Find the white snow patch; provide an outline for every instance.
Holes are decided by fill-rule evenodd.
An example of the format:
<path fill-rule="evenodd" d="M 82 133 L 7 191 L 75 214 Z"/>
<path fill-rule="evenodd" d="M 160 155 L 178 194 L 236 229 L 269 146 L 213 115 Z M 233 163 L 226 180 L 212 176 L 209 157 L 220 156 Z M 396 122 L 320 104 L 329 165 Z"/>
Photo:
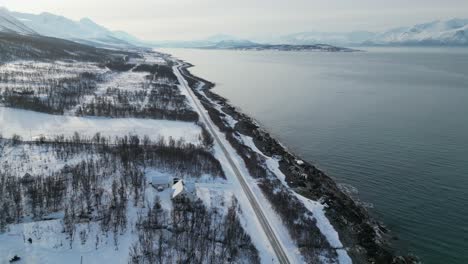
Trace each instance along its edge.
<path fill-rule="evenodd" d="M 8 168 L 15 177 L 22 177 L 27 173 L 32 176 L 39 175 L 47 175 L 52 172 L 56 172 L 67 166 L 73 166 L 84 160 L 97 159 L 98 155 L 83 153 L 85 154 L 77 154 L 69 156 L 66 160 L 60 158 L 56 155 L 56 151 L 50 150 L 49 148 L 39 145 L 22 144 L 17 146 L 7 145 L 0 149 L 0 165 L 4 169 Z"/>
<path fill-rule="evenodd" d="M 63 228 L 60 220 L 53 220 L 49 221 L 44 221 L 20 224 L 10 225 L 9 231 L 0 235 L 0 263 L 8 263 L 9 259 L 16 255 L 22 259 L 18 263 L 38 264 L 45 263 L 53 264 L 72 263 L 80 263 L 81 256 L 83 259 L 83 263 L 100 264 L 104 262 L 115 263 L 127 262 L 128 256 L 128 250 L 135 239 L 135 235 L 128 231 L 119 237 L 119 248 L 123 250 L 116 250 L 111 235 L 107 237 L 101 235 L 100 230 L 97 223 L 83 224 L 77 225 L 76 236 L 70 250 L 70 243 L 63 232 Z M 80 236 L 81 231 L 87 232 L 87 241 L 83 244 L 81 243 Z M 101 240 L 96 251 L 96 235 L 99 234 Z M 32 244 L 27 241 L 28 237 L 32 239 Z"/>
<path fill-rule="evenodd" d="M 167 139 L 171 137 L 176 140 L 182 139 L 186 142 L 198 145 L 200 141 L 201 128 L 194 123 L 177 121 L 130 118 L 115 118 L 83 117 L 65 116 L 53 115 L 18 109 L 4 107 L 0 107 L 0 133 L 5 137 L 10 137 L 14 134 L 20 135 L 24 139 L 30 139 L 36 136 L 43 135 L 47 137 L 51 137 L 58 135 L 72 136 L 74 132 L 78 132 L 82 136 L 92 137 L 99 132 L 102 136 L 107 137 L 123 136 L 131 134 L 141 136 L 147 136 L 156 141 L 161 135 Z"/>

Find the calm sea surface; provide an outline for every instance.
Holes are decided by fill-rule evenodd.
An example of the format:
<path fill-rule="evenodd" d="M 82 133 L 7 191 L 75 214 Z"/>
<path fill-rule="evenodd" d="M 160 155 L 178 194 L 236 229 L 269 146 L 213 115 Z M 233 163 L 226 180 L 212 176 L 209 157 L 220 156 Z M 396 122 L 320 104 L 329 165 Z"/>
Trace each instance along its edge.
<path fill-rule="evenodd" d="M 468 263 L 468 49 L 401 48 L 389 49 L 370 49 L 366 52 L 350 53 L 314 53 L 259 51 L 219 51 L 178 49 L 162 50 L 197 65 L 190 70 L 195 74 L 217 84 L 215 91 L 256 119 L 292 150 L 325 171 L 339 182 L 356 187 L 360 199 L 373 205 L 371 211 L 391 229 L 400 239 L 394 243 L 404 252 L 411 252 L 421 257 L 424 263 Z"/>

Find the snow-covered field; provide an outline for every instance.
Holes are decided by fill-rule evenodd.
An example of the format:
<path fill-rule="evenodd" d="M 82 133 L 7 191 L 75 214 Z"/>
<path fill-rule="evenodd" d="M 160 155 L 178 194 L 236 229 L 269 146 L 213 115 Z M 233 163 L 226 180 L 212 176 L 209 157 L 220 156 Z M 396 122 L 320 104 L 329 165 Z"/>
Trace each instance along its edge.
<path fill-rule="evenodd" d="M 52 264 L 75 263 L 80 263 L 82 257 L 82 263 L 98 264 L 107 263 L 128 263 L 129 253 L 131 246 L 138 239 L 133 226 L 137 220 L 138 213 L 146 210 L 138 207 L 130 206 L 127 211 L 127 215 L 130 227 L 126 232 L 119 234 L 118 245 L 116 248 L 114 241 L 113 234 L 105 235 L 100 229 L 98 223 L 86 223 L 77 225 L 76 237 L 71 245 L 68 237 L 63 232 L 63 225 L 60 219 L 64 215 L 51 215 L 51 217 L 58 217 L 59 219 L 43 221 L 30 222 L 11 225 L 7 231 L 0 235 L 0 264 L 9 263 L 8 260 L 16 255 L 22 258 L 18 263 L 37 264 L 47 263 Z M 154 188 L 148 185 L 145 193 L 147 201 L 153 201 L 155 196 L 159 197 L 163 208 L 170 211 L 172 208 L 171 193 L 171 189 L 168 188 L 161 192 L 156 191 Z M 156 172 L 170 179 L 171 174 L 164 172 Z M 32 239 L 32 243 L 27 242 L 30 237 Z"/>
<path fill-rule="evenodd" d="M 105 77 L 106 81 L 97 85 L 97 90 L 95 93 L 98 95 L 103 95 L 109 89 L 118 89 L 122 91 L 134 91 L 145 90 L 149 87 L 144 87 L 147 86 L 150 80 L 146 80 L 145 77 L 149 74 L 144 72 L 137 72 L 127 71 L 129 72 L 115 73 L 117 72 L 110 73 Z"/>
<path fill-rule="evenodd" d="M 264 234 L 256 235 L 259 225 L 254 218 L 252 209 L 245 206 L 246 202 L 237 183 L 223 177 L 223 172 L 220 168 L 218 175 L 207 173 L 209 163 L 218 164 L 215 159 L 209 160 L 209 151 L 200 154 L 201 148 L 194 154 L 189 151 L 181 156 L 191 160 L 190 155 L 205 155 L 204 163 L 195 169 L 189 170 L 190 164 L 179 165 L 184 168 L 171 168 L 171 160 L 160 154 L 162 161 L 156 162 L 154 155 L 151 166 L 142 168 L 127 167 L 133 169 L 133 176 L 144 175 L 146 179 L 142 200 L 133 199 L 133 190 L 125 184 L 128 200 L 119 200 L 126 202 L 127 228 L 118 232 L 102 231 L 98 210 L 116 210 L 110 204 L 111 192 L 116 193 L 112 184 L 124 184 L 123 178 L 125 173 L 118 155 L 111 160 L 101 152 L 98 147 L 83 148 L 83 152 L 70 146 L 61 149 L 59 144 L 13 143 L 16 141 L 2 141 L 0 145 L 0 175 L 2 179 L 14 178 L 20 182 L 25 175 L 31 175 L 39 187 L 42 179 L 60 178 L 57 182 L 66 182 L 65 199 L 76 199 L 76 195 L 83 195 L 80 185 L 73 185 L 73 191 L 68 183 L 71 177 L 88 177 L 68 172 L 70 168 L 87 165 L 97 178 L 92 191 L 96 195 L 104 189 L 102 201 L 104 206 L 111 206 L 110 209 L 97 208 L 98 203 L 91 205 L 96 207 L 86 213 L 91 217 L 86 220 L 74 221 L 74 235 L 65 232 L 66 209 L 75 207 L 66 204 L 50 214 L 36 216 L 28 194 L 31 189 L 21 186 L 19 193 L 24 197 L 22 201 L 24 213 L 15 223 L 9 219 L 4 232 L 0 232 L 0 264 L 7 263 L 15 254 L 22 258 L 18 263 L 81 263 L 128 263 L 132 245 L 138 241 L 139 232 L 136 223 L 142 215 L 146 213 L 158 196 L 162 209 L 169 218 L 163 221 L 170 221 L 170 213 L 174 205 L 172 190 L 168 188 L 158 192 L 150 183 L 153 177 L 166 177 L 170 183 L 174 177 L 182 177 L 186 186 L 186 190 L 202 200 L 204 205 L 217 222 L 213 225 L 214 230 L 230 230 L 220 225 L 226 221 L 230 206 L 239 200 L 240 206 L 235 208 L 240 226 L 248 231 L 263 263 L 272 263 L 275 259 L 274 254 Z M 201 140 L 202 128 L 194 122 L 189 122 L 134 118 L 81 117 L 70 115 L 55 115 L 8 107 L 0 106 L 0 138 L 11 138 L 16 135 L 27 141 L 41 138 L 52 139 L 56 136 L 72 137 L 76 132 L 83 138 L 91 138 L 97 133 L 111 139 L 128 135 L 148 136 L 155 141 L 161 138 L 179 140 L 196 145 L 202 145 Z M 0 66 L 0 75 L 4 77 L 0 83 L 0 87 L 33 89 L 41 87 L 41 82 L 78 77 L 81 72 L 91 70 L 104 74 L 99 77 L 104 79 L 96 88 L 95 95 L 106 95 L 107 88 L 116 88 L 122 91 L 132 91 L 145 90 L 144 85 L 155 80 L 148 79 L 148 73 L 138 72 L 111 73 L 105 68 L 99 68 L 94 65 L 59 62 L 51 63 L 18 62 Z M 144 58 L 132 61 L 137 63 L 166 64 L 165 59 L 158 55 L 145 54 Z M 10 202 L 8 194 L 3 194 L 1 203 Z M 214 242 L 215 247 L 225 250 L 223 243 Z M 93 94 L 84 94 L 82 103 L 86 102 Z M 242 255 L 250 252 L 244 241 L 248 249 L 240 249 Z M 237 240 L 242 239 L 251 239 L 242 234 Z M 44 78 L 39 82 L 34 81 L 34 77 Z M 52 209 L 46 206 L 46 210 L 49 214 Z M 222 255 L 219 249 L 214 254 Z M 183 158 L 173 157 L 172 161 Z M 164 164 L 155 168 L 154 164 Z M 94 167 L 93 162 L 101 165 Z M 199 170 L 201 174 L 192 174 Z M 8 219 L 1 215 L 0 219 Z M 196 162 L 197 156 L 191 161 Z"/>
<path fill-rule="evenodd" d="M 41 264 L 46 263 L 54 264 L 71 263 L 87 263 L 96 264 L 105 262 L 112 263 L 129 263 L 129 256 L 132 246 L 139 239 L 135 225 L 138 220 L 139 215 L 144 214 L 150 208 L 157 196 L 163 210 L 169 215 L 173 207 L 172 192 L 171 188 L 166 188 L 162 191 L 157 191 L 150 183 L 153 176 L 164 177 L 170 180 L 174 177 L 171 172 L 161 170 L 157 168 L 148 168 L 144 171 L 147 182 L 145 193 L 145 206 L 140 205 L 136 206 L 129 200 L 127 214 L 128 228 L 123 232 L 118 232 L 118 243 L 115 242 L 115 233 L 109 233 L 102 231 L 98 222 L 89 222 L 77 223 L 74 238 L 71 243 L 68 234 L 64 232 L 63 213 L 59 212 L 45 216 L 52 220 L 32 221 L 25 221 L 21 223 L 9 225 L 6 231 L 0 234 L 0 264 L 7 263 L 15 256 L 20 256 L 21 260 L 15 263 Z M 219 222 L 227 213 L 227 208 L 232 204 L 234 197 L 233 185 L 223 179 L 213 177 L 209 175 L 196 179 L 185 174 L 184 181 L 194 196 L 200 198 L 208 209 L 217 211 Z M 15 168 L 22 165 L 30 169 L 30 165 L 39 166 L 48 166 L 43 171 L 53 172 L 62 165 L 63 161 L 58 161 L 54 156 L 53 151 L 46 151 L 42 146 L 30 146 L 27 150 L 29 156 L 34 157 L 39 150 L 41 158 L 37 160 L 27 159 L 23 161 L 13 158 L 19 154 L 17 150 L 7 150 L 8 154 L 3 156 L 4 160 L 8 160 Z M 255 232 L 255 224 L 250 222 L 249 210 L 245 213 L 239 210 L 238 215 L 243 227 L 249 228 L 250 232 Z M 253 240 L 265 243 L 266 239 L 261 236 L 254 236 Z M 271 253 L 262 256 L 263 263 L 272 263 L 268 260 Z M 74 164 L 73 158 L 66 163 L 69 165 Z M 91 158 L 82 155 L 75 159 Z M 106 192 L 111 192 L 110 185 Z"/>
<path fill-rule="evenodd" d="M 98 157 L 94 154 L 84 155 L 75 155 L 69 156 L 66 160 L 59 158 L 56 152 L 38 145 L 21 144 L 16 146 L 6 145 L 0 145 L 0 171 L 9 171 L 11 176 L 22 177 L 27 173 L 32 176 L 43 175 L 48 175 L 53 172 L 57 172 L 66 166 L 73 166 L 86 159 L 94 159 Z"/>
<path fill-rule="evenodd" d="M 99 219 L 75 223 L 74 238 L 70 244 L 70 235 L 64 232 L 64 212 L 60 211 L 45 215 L 40 219 L 33 220 L 30 216 L 25 215 L 19 223 L 8 225 L 4 232 L 0 232 L 0 264 L 6 263 L 16 255 L 21 257 L 21 261 L 16 263 L 79 263 L 82 257 L 84 263 L 128 263 L 131 246 L 138 241 L 138 234 L 135 225 L 140 215 L 145 213 L 158 196 L 162 208 L 169 216 L 173 206 L 172 189 L 167 187 L 162 191 L 157 191 L 150 183 L 154 176 L 165 178 L 169 184 L 175 176 L 183 178 L 188 190 L 203 200 L 208 210 L 214 210 L 220 214 L 219 221 L 223 219 L 232 200 L 232 192 L 226 190 L 230 190 L 230 184 L 225 180 L 217 176 L 205 173 L 200 178 L 190 174 L 177 174 L 173 172 L 178 168 L 172 168 L 167 163 L 165 168 L 147 166 L 142 170 L 146 179 L 144 198 L 138 205 L 134 204 L 130 189 L 126 189 L 128 197 L 126 214 L 127 228 L 117 233 L 117 246 L 115 240 L 116 233 L 102 231 L 100 226 Z M 0 179 L 5 179 L 5 172 L 10 176 L 21 178 L 27 173 L 35 177 L 47 177 L 47 175 L 61 175 L 60 171 L 66 166 L 71 167 L 75 166 L 82 162 L 96 161 L 102 158 L 100 153 L 94 148 L 85 148 L 78 152 L 57 149 L 52 145 L 33 144 L 23 143 L 13 144 L 4 141 L 0 143 Z M 112 191 L 111 182 L 119 179 L 123 169 L 119 167 L 117 158 L 117 169 L 110 174 L 106 172 L 98 176 L 101 183 L 99 189 L 104 188 L 104 194 L 109 196 Z M 28 195 L 24 194 L 24 211 L 29 211 Z M 244 215 L 239 211 L 241 219 Z"/>
<path fill-rule="evenodd" d="M 69 240 L 63 232 L 63 226 L 60 220 L 49 220 L 11 225 L 8 231 L 0 235 L 0 263 L 5 264 L 9 263 L 9 259 L 16 255 L 21 257 L 21 261 L 15 262 L 21 264 L 40 264 L 47 263 L 52 264 L 75 263 L 80 263 L 82 257 L 84 263 L 100 264 L 104 262 L 111 263 L 127 263 L 128 255 L 128 250 L 134 241 L 136 236 L 129 231 L 120 236 L 119 240 L 122 250 L 116 250 L 112 240 L 112 236 L 107 236 L 100 235 L 100 231 L 98 225 L 94 223 L 86 224 L 80 224 L 77 228 L 78 237 L 82 230 L 86 232 L 87 240 L 84 244 L 77 237 L 70 248 Z M 26 240 L 32 238 L 32 244 Z M 99 239 L 95 238 L 99 235 Z"/>
<path fill-rule="evenodd" d="M 76 132 L 83 136 L 91 137 L 99 132 L 102 136 L 114 138 L 116 136 L 137 135 L 142 137 L 146 135 L 155 140 L 162 136 L 167 139 L 171 137 L 176 140 L 182 139 L 186 142 L 198 145 L 200 141 L 201 128 L 194 123 L 186 122 L 162 120 L 127 118 L 108 118 L 67 116 L 53 115 L 12 108 L 0 107 L 0 132 L 4 137 L 9 138 L 15 134 L 19 135 L 25 140 L 30 140 L 40 136 L 51 137 L 58 135 L 72 136 Z"/>

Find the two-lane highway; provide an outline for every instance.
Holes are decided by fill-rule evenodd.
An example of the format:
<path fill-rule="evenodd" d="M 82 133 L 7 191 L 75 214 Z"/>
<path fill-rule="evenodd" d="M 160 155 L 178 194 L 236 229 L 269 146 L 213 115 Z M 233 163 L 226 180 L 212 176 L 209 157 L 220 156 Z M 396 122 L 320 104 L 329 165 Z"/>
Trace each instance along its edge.
<path fill-rule="evenodd" d="M 244 175 L 240 171 L 223 142 L 216 131 L 215 126 L 207 114 L 206 111 L 188 84 L 185 78 L 190 78 L 184 75 L 180 69 L 184 65 L 176 61 L 177 65 L 173 67 L 175 73 L 182 85 L 186 89 L 194 104 L 203 122 L 213 136 L 216 142 L 220 147 L 232 170 L 236 176 L 254 211 L 256 216 L 264 231 L 276 255 L 279 262 L 283 264 L 287 264 L 290 263 L 288 257 L 275 233 L 257 200 L 246 180 Z"/>

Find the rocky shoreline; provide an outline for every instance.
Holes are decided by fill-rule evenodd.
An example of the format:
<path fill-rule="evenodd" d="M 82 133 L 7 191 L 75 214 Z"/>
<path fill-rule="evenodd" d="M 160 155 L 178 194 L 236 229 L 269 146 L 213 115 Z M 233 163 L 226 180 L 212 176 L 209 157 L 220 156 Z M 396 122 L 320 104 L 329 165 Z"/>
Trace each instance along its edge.
<path fill-rule="evenodd" d="M 339 235 L 344 247 L 354 263 L 418 263 L 418 258 L 411 256 L 401 256 L 395 253 L 391 245 L 391 234 L 383 225 L 371 217 L 368 211 L 340 189 L 335 181 L 313 165 L 301 159 L 283 146 L 279 141 L 275 139 L 252 118 L 242 113 L 233 106 L 229 104 L 227 100 L 211 91 L 215 84 L 193 75 L 187 70 L 194 65 L 184 63 L 181 71 L 192 89 L 207 110 L 212 120 L 216 124 L 243 159 L 252 175 L 263 173 L 261 158 L 257 157 L 253 150 L 237 139 L 236 135 L 240 134 L 251 137 L 255 145 L 265 156 L 278 158 L 281 172 L 286 176 L 285 180 L 290 188 L 305 197 L 315 200 L 320 200 L 327 204 L 326 215 Z M 234 127 L 225 121 L 230 118 L 236 121 Z"/>

